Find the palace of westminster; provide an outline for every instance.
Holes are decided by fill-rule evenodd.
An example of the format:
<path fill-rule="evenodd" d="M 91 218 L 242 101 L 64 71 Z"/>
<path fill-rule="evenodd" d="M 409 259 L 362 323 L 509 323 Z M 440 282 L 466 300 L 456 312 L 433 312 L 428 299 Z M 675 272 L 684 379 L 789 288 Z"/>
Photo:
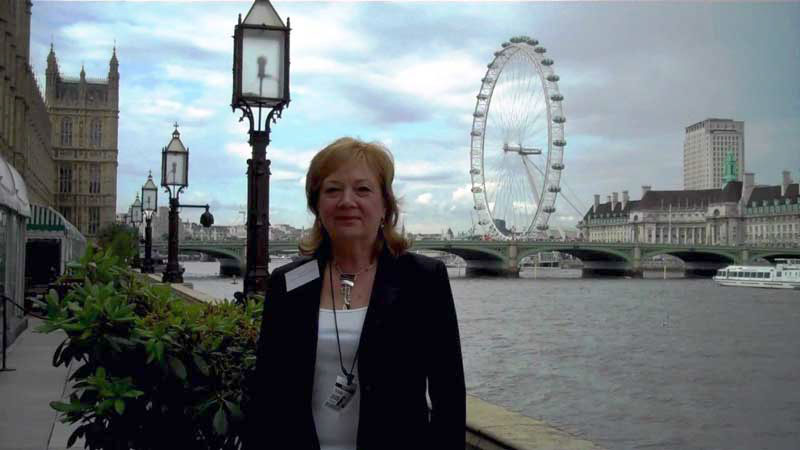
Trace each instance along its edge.
<path fill-rule="evenodd" d="M 12 0 L 0 2 L 0 125 L 0 156 L 21 175 L 26 185 L 31 205 L 54 208 L 86 237 L 94 237 L 102 226 L 115 220 L 118 164 L 119 66 L 115 49 L 111 50 L 107 77 L 100 79 L 88 78 L 82 68 L 79 77 L 71 77 L 61 74 L 52 44 L 47 60 L 45 93 L 43 98 L 29 61 L 31 2 Z"/>

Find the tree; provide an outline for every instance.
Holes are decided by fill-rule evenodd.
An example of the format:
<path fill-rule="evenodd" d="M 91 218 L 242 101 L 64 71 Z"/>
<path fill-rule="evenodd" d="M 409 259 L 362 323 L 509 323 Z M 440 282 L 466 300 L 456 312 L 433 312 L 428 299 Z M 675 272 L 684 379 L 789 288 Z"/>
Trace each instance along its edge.
<path fill-rule="evenodd" d="M 107 250 L 110 249 L 114 255 L 126 262 L 130 262 L 135 254 L 138 250 L 138 231 L 134 228 L 128 225 L 117 223 L 109 223 L 98 231 L 97 238 L 97 244 L 102 248 Z"/>

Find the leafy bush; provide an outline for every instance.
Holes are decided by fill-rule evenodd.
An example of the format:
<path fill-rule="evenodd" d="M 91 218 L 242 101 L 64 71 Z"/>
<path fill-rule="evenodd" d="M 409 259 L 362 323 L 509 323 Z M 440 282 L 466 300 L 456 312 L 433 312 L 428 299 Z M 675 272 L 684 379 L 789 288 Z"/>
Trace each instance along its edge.
<path fill-rule="evenodd" d="M 116 449 L 135 450 L 188 448 L 195 449 L 235 449 L 241 446 L 242 406 L 248 399 L 245 382 L 255 369 L 255 351 L 260 323 L 262 303 L 252 299 L 240 307 L 228 302 L 216 304 L 189 303 L 175 297 L 168 286 L 146 284 L 110 251 L 90 249 L 82 259 L 71 268 L 73 276 L 83 277 L 83 283 L 61 298 L 52 290 L 46 298 L 46 320 L 38 330 L 43 332 L 64 331 L 68 337 L 55 350 L 53 365 L 77 365 L 70 378 L 72 391 L 67 402 L 52 402 L 51 406 L 62 413 L 62 422 L 78 425 L 67 443 L 71 447 L 77 438 L 84 437 L 86 448 L 108 450 Z"/>
<path fill-rule="evenodd" d="M 138 230 L 128 225 L 117 223 L 110 223 L 98 230 L 97 238 L 97 242 L 100 247 L 110 251 L 119 258 L 124 261 L 130 262 L 134 256 L 138 251 Z"/>

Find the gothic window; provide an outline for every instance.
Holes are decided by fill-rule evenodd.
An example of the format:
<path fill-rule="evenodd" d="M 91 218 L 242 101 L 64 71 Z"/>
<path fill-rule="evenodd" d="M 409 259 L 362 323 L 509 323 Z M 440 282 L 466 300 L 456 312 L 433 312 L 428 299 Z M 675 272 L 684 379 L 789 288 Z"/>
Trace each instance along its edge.
<path fill-rule="evenodd" d="M 102 124 L 100 119 L 95 119 L 91 121 L 90 134 L 90 144 L 97 147 L 101 146 L 102 140 Z"/>
<path fill-rule="evenodd" d="M 61 125 L 61 145 L 67 146 L 72 145 L 72 122 L 70 118 L 66 117 L 62 118 Z"/>
<path fill-rule="evenodd" d="M 91 164 L 89 167 L 89 193 L 96 194 L 100 194 L 101 178 L 101 172 L 99 164 Z"/>
<path fill-rule="evenodd" d="M 96 234 L 98 230 L 100 222 L 100 207 L 89 207 L 89 228 L 88 230 L 89 234 Z"/>
<path fill-rule="evenodd" d="M 59 193 L 72 193 L 72 167 L 68 165 L 64 165 L 59 168 Z"/>

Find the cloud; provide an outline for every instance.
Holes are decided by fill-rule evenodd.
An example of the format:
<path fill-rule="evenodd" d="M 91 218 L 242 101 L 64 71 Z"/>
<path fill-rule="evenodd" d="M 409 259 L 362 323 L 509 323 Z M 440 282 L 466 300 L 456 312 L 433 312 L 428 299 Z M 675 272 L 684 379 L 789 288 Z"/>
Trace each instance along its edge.
<path fill-rule="evenodd" d="M 729 117 L 745 121 L 746 166 L 760 182 L 777 183 L 782 168 L 797 169 L 796 142 L 800 141 L 800 84 L 800 58 L 792 42 L 800 42 L 800 3 L 608 3 L 510 2 L 440 3 L 366 2 L 322 3 L 284 2 L 276 5 L 282 18 L 292 17 L 291 103 L 272 127 L 267 155 L 272 161 L 271 205 L 276 219 L 300 225 L 311 223 L 304 207 L 303 179 L 313 154 L 341 135 L 383 141 L 393 152 L 396 164 L 395 192 L 407 197 L 407 229 L 437 232 L 450 225 L 456 230 L 470 228 L 474 218 L 470 180 L 470 132 L 480 81 L 501 42 L 532 29 L 554 62 L 567 120 L 563 175 L 554 223 L 565 224 L 592 203 L 592 195 L 628 190 L 635 200 L 643 183 L 658 189 L 679 189 L 682 185 L 682 152 L 684 127 L 708 117 Z M 239 13 L 246 14 L 249 3 L 77 2 L 37 2 L 32 10 L 30 60 L 43 89 L 47 53 L 53 41 L 63 75 L 76 77 L 84 64 L 88 77 L 104 79 L 115 42 L 121 72 L 118 197 L 120 210 L 129 206 L 150 169 L 160 168 L 160 149 L 169 141 L 175 120 L 180 123 L 181 138 L 191 149 L 191 190 L 228 205 L 246 203 L 246 161 L 251 155 L 247 132 L 250 125 L 230 109 L 231 35 Z M 238 218 L 233 210 L 218 217 Z"/>
<path fill-rule="evenodd" d="M 416 203 L 422 205 L 430 205 L 434 196 L 431 193 L 427 192 L 417 196 L 415 200 Z"/>
<path fill-rule="evenodd" d="M 458 188 L 453 191 L 452 192 L 451 198 L 453 202 L 463 204 L 473 204 L 473 195 L 471 191 L 471 185 L 469 184 Z"/>

